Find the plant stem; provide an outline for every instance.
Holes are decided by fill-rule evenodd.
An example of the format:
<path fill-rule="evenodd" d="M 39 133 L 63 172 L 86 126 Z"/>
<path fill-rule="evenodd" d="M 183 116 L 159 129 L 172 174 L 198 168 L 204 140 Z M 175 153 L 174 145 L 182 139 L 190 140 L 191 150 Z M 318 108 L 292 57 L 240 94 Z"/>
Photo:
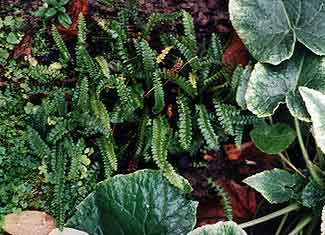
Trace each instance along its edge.
<path fill-rule="evenodd" d="M 288 213 L 286 213 L 283 217 L 277 230 L 275 235 L 280 235 L 280 234 L 285 223 L 288 217 Z"/>
<path fill-rule="evenodd" d="M 322 186 L 323 184 L 322 180 L 321 179 L 315 169 L 313 164 L 310 160 L 309 156 L 304 144 L 300 127 L 299 121 L 296 117 L 294 120 L 295 122 L 295 126 L 297 134 L 298 140 L 303 157 L 307 167 L 312 177 L 318 184 Z"/>
<path fill-rule="evenodd" d="M 277 217 L 288 213 L 292 211 L 294 211 L 300 208 L 300 206 L 298 203 L 294 203 L 280 210 L 274 212 L 265 216 L 249 221 L 245 223 L 243 223 L 239 225 L 241 228 L 245 228 L 253 226 L 257 224 L 262 223 Z"/>
<path fill-rule="evenodd" d="M 302 171 L 298 171 L 300 170 L 296 168 L 282 153 L 280 153 L 278 154 L 283 161 L 287 164 L 295 171 L 300 175 L 305 178 L 307 178 L 300 172 Z"/>
<path fill-rule="evenodd" d="M 312 221 L 312 215 L 311 217 L 310 215 L 306 217 L 301 220 L 295 228 L 289 235 L 295 235 L 299 233 L 301 230 L 302 232 L 302 229 Z"/>

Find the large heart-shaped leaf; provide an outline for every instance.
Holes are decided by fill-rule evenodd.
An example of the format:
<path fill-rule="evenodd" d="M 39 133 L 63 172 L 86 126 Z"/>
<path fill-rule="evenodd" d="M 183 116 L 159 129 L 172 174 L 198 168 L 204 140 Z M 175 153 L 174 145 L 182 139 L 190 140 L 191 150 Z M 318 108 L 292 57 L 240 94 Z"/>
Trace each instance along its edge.
<path fill-rule="evenodd" d="M 243 182 L 247 184 L 263 195 L 263 197 L 271 203 L 280 203 L 285 202 L 296 196 L 295 188 L 300 182 L 299 176 L 291 174 L 285 170 L 279 169 L 272 169 L 274 170 L 265 171 L 246 178 Z"/>
<path fill-rule="evenodd" d="M 230 16 L 233 25 L 239 35 L 253 56 L 259 61 L 276 65 L 291 57 L 297 40 L 303 44 L 313 52 L 318 55 L 325 55 L 325 25 L 324 21 L 325 15 L 325 4 L 324 0 L 314 0 L 310 1 L 294 0 L 230 0 L 229 6 Z"/>
<path fill-rule="evenodd" d="M 132 174 L 126 175 L 118 175 L 109 180 L 100 183 L 96 191 L 90 195 L 78 206 L 77 211 L 73 217 L 68 221 L 67 226 L 72 227 L 87 232 L 92 235 L 123 235 L 127 234 L 138 235 L 176 235 L 174 234 L 185 235 L 192 230 L 196 222 L 196 214 L 197 202 L 186 199 L 184 193 L 173 186 L 168 182 L 161 172 L 149 170 L 143 170 Z"/>
<path fill-rule="evenodd" d="M 264 117 L 271 116 L 281 103 L 286 103 L 291 114 L 301 120 L 306 121 L 310 121 L 310 118 L 299 94 L 297 90 L 298 86 L 304 86 L 322 91 L 325 90 L 325 60 L 323 57 L 317 56 L 301 48 L 296 50 L 296 52 L 292 58 L 278 66 L 257 63 L 251 75 L 245 97 L 248 109 L 259 117 Z"/>
<path fill-rule="evenodd" d="M 311 117 L 313 125 L 313 129 L 314 137 L 318 146 L 319 146 L 323 153 L 325 153 L 325 95 L 318 91 L 304 87 L 300 87 L 299 90 L 306 105 L 308 111 Z"/>
<path fill-rule="evenodd" d="M 262 125 L 257 127 L 250 132 L 250 135 L 253 141 L 258 148 L 262 151 L 269 154 L 276 154 L 280 153 L 286 149 L 287 149 L 290 144 L 295 140 L 296 136 L 296 135 L 295 131 L 285 124 L 279 123 L 280 124 L 270 125 Z"/>
<path fill-rule="evenodd" d="M 229 222 L 219 222 L 215 224 L 211 225 L 206 225 L 202 227 L 200 227 L 196 229 L 187 235 L 246 235 L 248 234 L 235 223 L 231 221 L 227 221 Z"/>

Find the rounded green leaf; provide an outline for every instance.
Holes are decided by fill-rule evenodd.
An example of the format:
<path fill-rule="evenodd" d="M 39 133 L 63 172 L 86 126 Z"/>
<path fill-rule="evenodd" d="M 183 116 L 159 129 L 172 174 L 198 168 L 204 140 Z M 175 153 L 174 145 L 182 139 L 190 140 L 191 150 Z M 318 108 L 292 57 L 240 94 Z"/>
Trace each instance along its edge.
<path fill-rule="evenodd" d="M 285 124 L 277 124 L 273 125 L 262 125 L 257 127 L 250 132 L 250 135 L 253 141 L 258 148 L 262 151 L 269 154 L 276 154 L 280 153 L 289 147 L 290 144 L 295 140 L 296 136 L 296 135 L 295 131 Z"/>
<path fill-rule="evenodd" d="M 6 40 L 8 43 L 13 44 L 17 44 L 19 43 L 19 39 L 15 33 L 11 32 L 10 32 L 7 37 Z"/>
<path fill-rule="evenodd" d="M 44 16 L 48 18 L 53 16 L 56 14 L 57 14 L 57 10 L 54 8 L 47 8 L 47 9 L 44 14 L 46 15 Z"/>
<path fill-rule="evenodd" d="M 310 89 L 306 87 L 300 87 L 299 90 L 306 105 L 308 111 L 311 117 L 313 125 L 313 133 L 317 144 L 322 151 L 324 154 L 325 152 L 325 121 L 324 117 L 325 111 L 325 95 L 320 92 L 313 89 Z"/>
<path fill-rule="evenodd" d="M 65 28 L 69 28 L 70 27 L 72 23 L 71 19 L 68 14 L 64 13 L 62 14 L 60 14 L 58 18 L 59 19 L 59 23 L 65 27 Z"/>
<path fill-rule="evenodd" d="M 211 225 L 206 225 L 202 227 L 196 229 L 187 235 L 246 235 L 248 234 L 235 223 L 231 221 L 227 221 L 229 222 L 219 222 L 215 224 Z"/>
<path fill-rule="evenodd" d="M 309 116 L 298 91 L 298 86 L 305 86 L 316 89 L 321 91 L 325 90 L 325 59 L 301 48 L 296 50 L 294 57 L 278 66 L 257 63 L 251 75 L 245 97 L 248 109 L 259 117 L 267 117 L 272 115 L 281 103 L 286 103 L 291 114 L 301 120 L 306 121 L 310 121 L 310 116 Z"/>
<path fill-rule="evenodd" d="M 90 195 L 78 206 L 77 211 L 73 217 L 68 221 L 67 226 L 81 230 L 93 235 L 111 234 L 114 235 L 123 235 L 127 234 L 138 235 L 150 234 L 151 235 L 185 235 L 192 230 L 196 222 L 196 214 L 197 202 L 186 199 L 184 193 L 173 186 L 168 182 L 161 172 L 149 170 L 143 170 L 132 174 L 126 175 L 118 175 L 99 184 L 96 191 Z"/>
<path fill-rule="evenodd" d="M 292 56 L 294 49 L 297 40 L 303 44 L 313 52 L 318 55 L 325 55 L 325 24 L 322 22 L 325 17 L 325 9 L 323 0 L 314 0 L 310 1 L 292 0 L 230 0 L 229 7 L 231 21 L 234 27 L 245 44 L 251 53 L 258 61 L 277 65 Z"/>
<path fill-rule="evenodd" d="M 300 182 L 300 177 L 296 175 L 291 174 L 285 170 L 279 169 L 272 169 L 274 170 L 265 171 L 246 178 L 243 182 L 253 188 L 257 191 L 262 194 L 262 196 L 272 204 L 275 203 L 280 203 L 288 201 L 296 196 L 295 188 Z"/>

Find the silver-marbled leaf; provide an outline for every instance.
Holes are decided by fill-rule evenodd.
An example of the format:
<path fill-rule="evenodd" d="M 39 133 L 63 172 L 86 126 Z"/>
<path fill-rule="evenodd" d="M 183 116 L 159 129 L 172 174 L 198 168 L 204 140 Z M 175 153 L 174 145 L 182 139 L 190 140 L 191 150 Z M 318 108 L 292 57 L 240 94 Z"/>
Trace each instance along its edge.
<path fill-rule="evenodd" d="M 253 56 L 259 61 L 265 63 L 269 63 L 277 65 L 283 61 L 289 59 L 292 55 L 297 41 L 301 42 L 314 53 L 318 55 L 325 55 L 325 0 L 311 0 L 313 1 L 300 0 L 230 0 L 229 7 L 231 21 L 234 27 L 245 44 Z"/>
<path fill-rule="evenodd" d="M 248 109 L 259 117 L 267 117 L 272 115 L 281 103 L 286 103 L 289 110 L 292 115 L 303 121 L 310 121 L 310 117 L 305 107 L 301 97 L 298 91 L 298 86 L 304 86 L 321 91 L 325 91 L 325 58 L 315 55 L 307 50 L 302 48 L 298 48 L 293 57 L 289 60 L 284 62 L 280 65 L 276 66 L 267 64 L 257 63 L 254 68 L 251 75 L 245 97 Z"/>
<path fill-rule="evenodd" d="M 295 191 L 295 186 L 299 184 L 299 180 L 300 180 L 299 176 L 291 174 L 285 170 L 279 169 L 275 169 L 271 170 L 267 170 L 249 177 L 242 181 L 257 191 L 262 194 L 262 196 L 272 204 L 276 203 L 280 203 L 288 201 L 295 196 L 296 192 Z"/>
<path fill-rule="evenodd" d="M 187 235 L 247 235 L 247 233 L 242 229 L 234 222 L 230 221 L 226 221 L 228 222 L 219 222 L 215 224 L 202 226 L 196 229 Z"/>
<path fill-rule="evenodd" d="M 118 175 L 99 184 L 96 191 L 91 194 L 77 207 L 77 211 L 72 218 L 68 221 L 66 226 L 74 228 L 88 233 L 92 235 L 155 235 L 176 235 L 174 234 L 184 235 L 191 232 L 196 222 L 196 214 L 197 202 L 187 199 L 185 193 L 171 185 L 160 171 L 146 170 L 142 170 L 128 175 Z"/>
<path fill-rule="evenodd" d="M 324 154 L 325 152 L 325 99 L 325 95 L 318 91 L 313 89 L 310 89 L 306 87 L 300 87 L 299 90 L 306 105 L 308 111 L 311 117 L 312 122 L 313 126 L 313 133 L 317 144 Z"/>

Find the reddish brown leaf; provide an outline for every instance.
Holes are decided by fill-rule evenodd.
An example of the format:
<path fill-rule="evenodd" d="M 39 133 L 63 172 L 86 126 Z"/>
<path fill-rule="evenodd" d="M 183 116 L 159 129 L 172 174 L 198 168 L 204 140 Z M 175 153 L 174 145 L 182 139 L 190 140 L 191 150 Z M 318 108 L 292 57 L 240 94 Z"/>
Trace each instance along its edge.
<path fill-rule="evenodd" d="M 239 64 L 244 66 L 248 64 L 249 60 L 249 53 L 247 49 L 241 40 L 237 34 L 229 46 L 225 51 L 223 56 L 223 60 L 224 64 L 231 65 L 239 65 Z"/>
<path fill-rule="evenodd" d="M 218 180 L 217 183 L 222 186 L 227 193 L 232 203 L 233 213 L 235 220 L 245 220 L 251 218 L 255 215 L 256 211 L 256 196 L 255 192 L 248 187 L 237 184 L 234 180 Z M 222 204 L 216 199 L 210 199 L 205 201 L 201 201 L 198 208 L 198 226 L 203 226 L 201 225 L 215 223 L 221 220 L 225 220 L 226 218 Z"/>
<path fill-rule="evenodd" d="M 68 35 L 73 36 L 77 35 L 77 29 L 78 21 L 80 13 L 82 13 L 85 17 L 88 13 L 88 0 L 71 0 L 68 7 L 68 14 L 70 17 L 72 21 L 72 23 L 70 27 L 68 29 L 63 26 L 59 24 L 57 26 L 58 30 L 63 33 L 65 33 Z"/>
<path fill-rule="evenodd" d="M 221 185 L 228 194 L 230 198 L 232 205 L 234 217 L 238 219 L 247 219 L 252 217 L 256 212 L 256 195 L 254 191 L 252 190 L 247 186 L 243 186 L 236 183 L 235 181 L 231 180 L 218 180 L 219 185 Z"/>
<path fill-rule="evenodd" d="M 25 34 L 23 38 L 19 44 L 15 47 L 13 54 L 13 58 L 16 59 L 22 58 L 27 59 L 31 57 L 32 51 L 32 36 L 28 34 Z"/>
<path fill-rule="evenodd" d="M 241 145 L 240 148 L 237 148 L 235 144 L 224 145 L 224 149 L 228 159 L 232 161 L 235 161 L 240 159 L 242 155 L 246 153 L 252 149 L 252 147 L 255 151 L 255 146 L 252 142 L 248 142 Z"/>

